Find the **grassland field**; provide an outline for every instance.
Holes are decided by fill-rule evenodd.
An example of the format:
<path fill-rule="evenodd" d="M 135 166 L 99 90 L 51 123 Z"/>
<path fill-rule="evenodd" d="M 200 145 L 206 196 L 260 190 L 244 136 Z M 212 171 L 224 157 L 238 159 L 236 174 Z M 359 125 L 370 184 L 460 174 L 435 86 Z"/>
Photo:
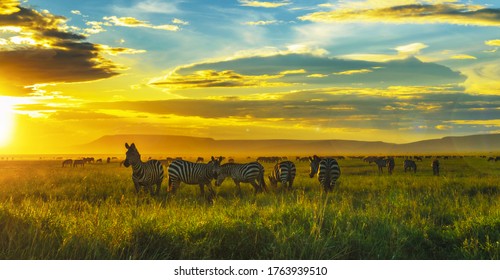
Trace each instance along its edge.
<path fill-rule="evenodd" d="M 293 191 L 284 191 L 279 187 L 254 196 L 251 185 L 242 183 L 243 194 L 239 197 L 233 182 L 226 179 L 222 186 L 215 188 L 217 195 L 212 204 L 199 195 L 199 187 L 182 184 L 175 196 L 166 192 L 167 182 L 165 178 L 159 196 L 153 197 L 144 192 L 136 194 L 131 178 L 132 169 L 119 166 L 119 162 L 86 165 L 82 168 L 61 167 L 61 160 L 0 160 L 0 259 L 292 259 L 500 259 L 500 162 L 489 162 L 479 156 L 441 160 L 441 176 L 432 176 L 431 158 L 418 163 L 417 174 L 403 172 L 403 159 L 397 158 L 394 175 L 378 174 L 376 166 L 357 159 L 338 160 L 343 172 L 333 193 L 322 192 L 317 179 L 308 178 L 309 166 L 307 162 L 296 162 L 298 172 Z M 273 164 L 265 162 L 266 180 Z"/>

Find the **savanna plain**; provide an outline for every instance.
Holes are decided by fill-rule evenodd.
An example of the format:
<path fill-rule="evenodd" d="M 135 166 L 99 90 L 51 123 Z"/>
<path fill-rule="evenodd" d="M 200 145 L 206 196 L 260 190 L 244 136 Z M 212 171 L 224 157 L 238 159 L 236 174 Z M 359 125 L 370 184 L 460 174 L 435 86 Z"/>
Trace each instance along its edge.
<path fill-rule="evenodd" d="M 219 187 L 214 187 L 217 194 L 211 203 L 199 195 L 199 187 L 182 184 L 175 195 L 166 192 L 168 179 L 164 180 L 160 194 L 152 197 L 147 191 L 136 194 L 131 177 L 132 170 L 121 166 L 116 160 L 108 164 L 87 164 L 83 167 L 61 167 L 61 160 L 0 160 L 0 259 L 271 259 L 500 259 L 500 162 L 493 162 L 477 156 L 441 159 L 441 175 L 433 176 L 431 166 L 432 158 L 417 162 L 418 172 L 403 172 L 403 158 L 396 158 L 396 167 L 393 174 L 379 174 L 375 165 L 351 158 L 339 160 L 342 174 L 334 191 L 329 193 L 322 192 L 317 178 L 309 179 L 309 162 L 297 162 L 297 175 L 292 192 L 270 187 L 267 178 L 272 169 L 273 163 L 264 163 L 268 192 L 254 195 L 251 185 L 242 183 L 242 195 L 238 194 L 233 182 L 228 179 Z M 236 162 L 249 162 L 246 158 Z"/>

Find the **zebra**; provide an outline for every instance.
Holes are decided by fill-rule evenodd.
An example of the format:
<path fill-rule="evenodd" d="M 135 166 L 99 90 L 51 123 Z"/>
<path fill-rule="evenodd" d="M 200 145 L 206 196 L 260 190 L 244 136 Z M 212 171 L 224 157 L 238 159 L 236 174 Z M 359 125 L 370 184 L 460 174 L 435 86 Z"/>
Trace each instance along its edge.
<path fill-rule="evenodd" d="M 309 175 L 312 179 L 317 173 L 319 182 L 326 192 L 333 190 L 337 181 L 341 174 L 340 168 L 337 161 L 332 158 L 321 158 L 315 155 L 313 157 L 309 157 L 310 165 L 310 173 Z"/>
<path fill-rule="evenodd" d="M 280 182 L 281 182 L 283 186 L 290 190 L 292 189 L 292 185 L 296 174 L 296 167 L 294 163 L 290 161 L 283 161 L 278 163 L 274 166 L 274 168 L 272 174 L 268 177 L 270 182 L 273 187 L 277 187 L 279 181 Z"/>
<path fill-rule="evenodd" d="M 79 160 L 74 160 L 73 163 L 73 167 L 77 167 L 79 165 L 82 167 L 84 167 L 85 161 L 86 160 L 83 159 Z"/>
<path fill-rule="evenodd" d="M 264 167 L 258 162 L 251 162 L 243 164 L 235 163 L 227 163 L 220 166 L 217 170 L 217 175 L 216 186 L 220 186 L 225 179 L 225 178 L 230 177 L 232 178 L 238 189 L 239 194 L 241 195 L 241 191 L 240 182 L 249 183 L 254 187 L 254 192 L 255 194 L 259 192 L 268 191 L 264 179 Z"/>
<path fill-rule="evenodd" d="M 198 157 L 196 161 L 196 163 L 204 162 L 204 158 L 202 157 Z"/>
<path fill-rule="evenodd" d="M 410 170 L 411 172 L 412 168 L 415 174 L 417 170 L 417 166 L 415 162 L 416 161 L 406 159 L 404 162 L 404 171 Z"/>
<path fill-rule="evenodd" d="M 387 166 L 388 164 L 387 160 L 382 158 L 377 158 L 375 161 L 376 164 L 378 168 L 379 173 L 383 173 L 383 168 Z"/>
<path fill-rule="evenodd" d="M 71 167 L 73 163 L 73 160 L 71 159 L 67 159 L 62 162 L 62 167 L 66 167 L 64 166 L 69 165 Z"/>
<path fill-rule="evenodd" d="M 149 160 L 146 162 L 142 162 L 141 157 L 134 143 L 131 144 L 125 143 L 125 146 L 127 150 L 126 154 L 126 158 L 123 164 L 126 167 L 132 166 L 133 173 L 132 174 L 132 178 L 137 194 L 139 191 L 142 185 L 145 189 L 149 189 L 151 195 L 155 194 L 159 194 L 164 176 L 164 170 L 162 164 L 157 160 Z M 153 185 L 156 185 L 156 191 L 153 190 Z"/>
<path fill-rule="evenodd" d="M 179 159 L 172 161 L 168 168 L 168 183 L 170 192 L 175 193 L 181 182 L 188 184 L 198 184 L 199 186 L 201 195 L 204 196 L 204 186 L 207 185 L 211 196 L 215 195 L 215 192 L 212 187 L 211 181 L 216 178 L 216 171 L 222 160 L 222 156 L 217 159 L 212 156 L 210 161 L 207 163 L 195 163 Z"/>
<path fill-rule="evenodd" d="M 388 159 L 386 161 L 387 166 L 388 170 L 388 173 L 391 174 L 392 174 L 393 171 L 395 166 L 395 162 L 393 157 L 388 157 Z"/>
<path fill-rule="evenodd" d="M 435 159 L 432 163 L 433 175 L 438 176 L 439 176 L 439 160 L 437 159 Z"/>

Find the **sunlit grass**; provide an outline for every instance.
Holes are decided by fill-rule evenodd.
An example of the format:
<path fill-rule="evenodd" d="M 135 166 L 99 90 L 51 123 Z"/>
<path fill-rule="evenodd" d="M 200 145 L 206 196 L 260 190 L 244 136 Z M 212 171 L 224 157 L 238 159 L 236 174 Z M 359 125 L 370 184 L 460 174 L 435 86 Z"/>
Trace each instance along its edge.
<path fill-rule="evenodd" d="M 0 161 L 0 259 L 498 259 L 500 252 L 500 166 L 480 158 L 442 160 L 442 177 L 432 176 L 430 162 L 419 163 L 419 172 L 405 174 L 399 161 L 394 175 L 378 174 L 375 166 L 366 164 L 359 160 L 341 160 L 342 174 L 337 190 L 329 194 L 322 193 L 318 181 L 307 176 L 307 163 L 298 164 L 298 175 L 292 192 L 272 188 L 268 193 L 254 195 L 251 185 L 242 183 L 242 192 L 240 196 L 232 181 L 226 180 L 221 187 L 216 188 L 217 196 L 212 203 L 200 196 L 198 186 L 182 185 L 174 196 L 166 193 L 166 179 L 160 197 L 152 197 L 145 193 L 136 194 L 131 179 L 131 171 L 116 164 L 87 165 L 83 168 L 61 168 L 59 161 Z M 271 168 L 272 164 L 265 164 L 267 173 Z"/>

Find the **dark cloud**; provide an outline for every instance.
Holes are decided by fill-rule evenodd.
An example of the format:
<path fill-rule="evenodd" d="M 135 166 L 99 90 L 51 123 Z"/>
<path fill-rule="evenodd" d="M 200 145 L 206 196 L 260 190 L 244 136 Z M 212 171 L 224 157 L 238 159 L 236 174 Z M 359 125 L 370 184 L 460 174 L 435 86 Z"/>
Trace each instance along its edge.
<path fill-rule="evenodd" d="M 482 6 L 448 3 L 443 4 L 414 4 L 380 8 L 370 9 L 337 9 L 330 11 L 312 13 L 301 17 L 298 19 L 319 22 L 330 22 L 332 23 L 344 21 L 371 21 L 404 24 L 417 24 L 442 23 L 466 25 L 493 26 L 500 26 L 500 9 L 493 9 Z"/>
<path fill-rule="evenodd" d="M 119 67 L 112 62 L 102 57 L 102 46 L 85 41 L 85 36 L 67 31 L 66 21 L 64 17 L 53 15 L 47 12 L 39 12 L 35 10 L 17 5 L 17 10 L 11 9 L 11 13 L 0 13 L 0 27 L 10 27 L 13 36 L 5 38 L 11 42 L 0 47 L 0 72 L 1 76 L 0 83 L 1 95 L 24 95 L 28 92 L 23 87 L 34 84 L 60 82 L 77 82 L 108 78 L 118 74 Z M 16 36 L 24 36 L 29 43 L 17 43 L 10 40 Z"/>
<path fill-rule="evenodd" d="M 349 60 L 301 54 L 288 54 L 263 57 L 260 56 L 208 63 L 202 63 L 181 67 L 163 79 L 155 81 L 152 85 L 161 87 L 182 88 L 229 87 L 270 86 L 283 86 L 293 84 L 301 84 L 331 86 L 356 86 L 386 87 L 390 85 L 434 85 L 458 83 L 465 81 L 465 76 L 446 67 L 435 63 L 425 63 L 413 57 L 401 60 L 396 60 L 385 62 L 373 62 L 357 60 Z M 310 77 L 314 74 L 318 77 Z"/>
<path fill-rule="evenodd" d="M 291 98 L 284 98 L 276 100 L 242 100 L 233 98 L 225 100 L 197 100 L 189 99 L 175 100 L 120 102 L 105 102 L 88 104 L 88 109 L 94 110 L 101 109 L 109 109 L 163 115 L 172 115 L 216 119 L 221 118 L 238 118 L 250 121 L 277 121 L 293 124 L 299 123 L 308 126 L 320 125 L 325 127 L 348 128 L 402 129 L 413 126 L 433 128 L 443 123 L 458 120 L 487 120 L 498 119 L 498 108 L 500 104 L 500 96 L 478 96 L 461 93 L 451 94 L 436 93 L 432 94 L 416 95 L 412 98 L 399 98 L 395 96 L 386 96 L 359 94 L 334 95 L 319 91 L 315 93 L 304 94 L 300 100 L 297 95 Z"/>

